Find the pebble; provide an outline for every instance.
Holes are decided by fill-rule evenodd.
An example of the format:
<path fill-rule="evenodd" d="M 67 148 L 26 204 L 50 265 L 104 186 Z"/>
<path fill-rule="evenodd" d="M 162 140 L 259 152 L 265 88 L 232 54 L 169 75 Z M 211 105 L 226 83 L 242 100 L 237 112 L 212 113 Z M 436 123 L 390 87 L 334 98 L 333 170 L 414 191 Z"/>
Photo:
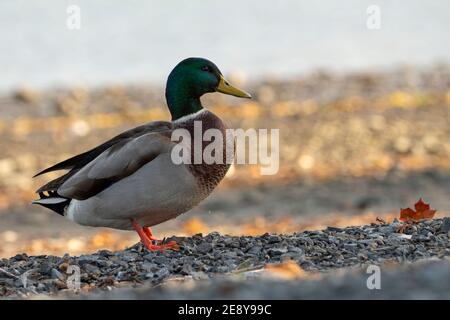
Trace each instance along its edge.
<path fill-rule="evenodd" d="M 444 219 L 443 217 L 443 222 L 440 229 L 441 232 L 446 233 L 450 232 L 450 217 L 445 217 Z"/>
<path fill-rule="evenodd" d="M 201 253 L 205 254 L 211 251 L 213 248 L 211 244 L 207 242 L 204 242 L 196 246 L 197 251 Z"/>
<path fill-rule="evenodd" d="M 247 253 L 252 254 L 258 254 L 260 251 L 261 253 L 262 247 L 258 245 L 254 246 L 251 246 L 249 250 L 248 249 Z"/>
<path fill-rule="evenodd" d="M 86 272 L 97 274 L 101 273 L 100 269 L 96 266 L 92 264 L 86 264 L 83 266 Z"/>
<path fill-rule="evenodd" d="M 159 278 L 163 278 L 167 277 L 170 273 L 168 269 L 169 268 L 164 267 L 162 268 L 155 273 L 155 275 Z"/>
<path fill-rule="evenodd" d="M 278 248 L 272 248 L 268 250 L 268 254 L 271 256 L 278 256 L 288 252 L 288 251 L 287 247 L 280 247 Z"/>
<path fill-rule="evenodd" d="M 66 280 L 64 275 L 56 269 L 54 268 L 52 268 L 51 271 L 51 278 L 54 279 L 58 279 L 62 281 L 65 281 Z"/>

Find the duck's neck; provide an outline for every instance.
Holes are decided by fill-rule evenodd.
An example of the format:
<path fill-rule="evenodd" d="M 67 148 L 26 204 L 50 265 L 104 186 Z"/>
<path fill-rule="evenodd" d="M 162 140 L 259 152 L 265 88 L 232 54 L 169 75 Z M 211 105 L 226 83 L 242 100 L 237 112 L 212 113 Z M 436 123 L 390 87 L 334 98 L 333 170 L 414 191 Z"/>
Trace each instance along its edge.
<path fill-rule="evenodd" d="M 168 81 L 166 88 L 166 98 L 169 109 L 172 117 L 172 121 L 176 120 L 184 116 L 195 113 L 203 109 L 200 99 L 200 97 L 196 96 L 188 87 L 177 82 Z"/>

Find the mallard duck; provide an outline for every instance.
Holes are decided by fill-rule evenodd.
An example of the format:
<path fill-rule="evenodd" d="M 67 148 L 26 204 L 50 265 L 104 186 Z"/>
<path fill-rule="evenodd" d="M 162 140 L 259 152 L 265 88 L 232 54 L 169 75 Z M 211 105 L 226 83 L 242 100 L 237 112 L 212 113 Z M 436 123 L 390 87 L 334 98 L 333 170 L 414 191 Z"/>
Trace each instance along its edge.
<path fill-rule="evenodd" d="M 195 121 L 202 121 L 203 131 L 212 128 L 225 132 L 226 127 L 220 118 L 202 106 L 200 98 L 205 93 L 218 92 L 244 98 L 252 98 L 249 94 L 233 86 L 226 81 L 217 66 L 209 60 L 201 58 L 189 58 L 180 62 L 171 72 L 167 80 L 165 96 L 172 119 L 168 121 L 155 121 L 131 129 L 120 134 L 92 149 L 61 162 L 39 172 L 34 177 L 57 170 L 69 170 L 65 174 L 45 184 L 36 191 L 41 198 L 32 202 L 43 206 L 81 225 L 129 230 L 135 230 L 144 246 L 150 250 L 177 249 L 177 244 L 173 241 L 166 243 L 153 237 L 150 227 L 174 218 L 191 209 L 208 196 L 224 177 L 229 167 L 230 163 L 175 164 L 171 158 L 171 150 L 177 142 L 171 141 L 171 134 L 176 129 L 183 128 L 192 133 Z"/>

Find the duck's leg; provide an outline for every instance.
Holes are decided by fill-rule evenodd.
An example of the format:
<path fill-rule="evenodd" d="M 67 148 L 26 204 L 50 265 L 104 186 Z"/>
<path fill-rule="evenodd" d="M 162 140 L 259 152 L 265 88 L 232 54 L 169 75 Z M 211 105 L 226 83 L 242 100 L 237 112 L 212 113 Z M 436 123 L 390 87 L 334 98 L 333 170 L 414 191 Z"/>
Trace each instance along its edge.
<path fill-rule="evenodd" d="M 138 234 L 142 243 L 148 250 L 153 251 L 159 251 L 157 250 L 163 251 L 167 249 L 169 249 L 178 250 L 179 248 L 175 241 L 172 241 L 166 244 L 162 244 L 158 245 L 152 243 L 152 241 L 156 241 L 155 240 L 152 235 L 150 230 L 145 230 L 145 228 L 140 227 L 139 223 L 134 219 L 130 219 L 133 227 Z"/>
<path fill-rule="evenodd" d="M 143 230 L 135 219 L 131 219 L 131 222 L 134 229 L 138 234 L 140 238 L 141 242 L 147 249 L 151 251 L 155 251 L 155 249 L 152 243 L 152 242 L 147 236 Z"/>
<path fill-rule="evenodd" d="M 156 243 L 160 243 L 159 247 L 160 246 L 167 249 L 179 250 L 179 248 L 178 244 L 174 241 L 170 241 L 166 243 L 164 243 L 164 240 L 160 240 L 155 238 L 152 233 L 150 228 L 148 227 L 143 227 L 142 229 L 143 231 L 150 240 L 155 242 Z"/>
<path fill-rule="evenodd" d="M 148 238 L 153 241 L 159 241 L 158 239 L 154 238 L 150 228 L 148 227 L 142 227 L 142 229 Z"/>

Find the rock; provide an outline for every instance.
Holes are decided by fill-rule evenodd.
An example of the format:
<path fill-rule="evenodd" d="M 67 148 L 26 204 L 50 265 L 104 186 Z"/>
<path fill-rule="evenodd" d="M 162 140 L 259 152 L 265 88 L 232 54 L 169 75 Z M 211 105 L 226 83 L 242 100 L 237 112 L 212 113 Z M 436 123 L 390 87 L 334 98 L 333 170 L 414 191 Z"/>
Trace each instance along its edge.
<path fill-rule="evenodd" d="M 39 268 L 39 272 L 44 275 L 51 275 L 52 267 L 46 262 L 45 262 L 41 264 Z"/>
<path fill-rule="evenodd" d="M 298 255 L 302 255 L 303 254 L 303 250 L 301 248 L 294 246 L 288 246 L 288 252 L 292 252 L 298 254 Z"/>
<path fill-rule="evenodd" d="M 126 272 L 122 271 L 121 271 L 117 273 L 116 279 L 119 281 L 123 281 L 128 279 L 128 276 Z"/>
<path fill-rule="evenodd" d="M 262 249 L 262 247 L 260 246 L 253 246 L 246 252 L 249 254 L 255 255 L 260 253 Z"/>
<path fill-rule="evenodd" d="M 444 217 L 443 220 L 442 224 L 440 228 L 440 231 L 444 233 L 446 233 L 450 232 L 450 217 Z"/>
<path fill-rule="evenodd" d="M 269 235 L 267 238 L 268 243 L 271 244 L 277 243 L 281 241 L 281 237 L 277 235 Z"/>
<path fill-rule="evenodd" d="M 159 279 L 167 277 L 170 273 L 168 269 L 165 267 L 162 268 L 155 273 L 156 277 L 161 278 Z"/>
<path fill-rule="evenodd" d="M 191 265 L 189 264 L 184 264 L 181 269 L 180 273 L 184 275 L 189 275 L 193 273 L 193 270 Z"/>
<path fill-rule="evenodd" d="M 101 273 L 99 268 L 96 266 L 92 264 L 86 264 L 82 267 L 86 270 L 86 272 L 90 273 L 97 274 Z"/>
<path fill-rule="evenodd" d="M 51 270 L 51 278 L 54 279 L 58 279 L 62 281 L 65 281 L 66 277 L 60 272 L 57 269 L 53 268 Z"/>
<path fill-rule="evenodd" d="M 271 256 L 278 256 L 287 253 L 288 251 L 287 247 L 278 247 L 276 248 L 271 248 L 268 250 L 268 254 Z"/>
<path fill-rule="evenodd" d="M 113 255 L 113 253 L 111 251 L 107 250 L 100 250 L 98 253 L 100 257 L 104 257 L 106 258 Z"/>
<path fill-rule="evenodd" d="M 126 252 L 122 255 L 121 259 L 127 262 L 135 261 L 138 257 L 138 254 L 133 252 Z"/>
<path fill-rule="evenodd" d="M 152 261 L 157 264 L 161 264 L 165 265 L 169 263 L 169 259 L 167 257 L 163 256 L 157 256 L 153 258 Z"/>
<path fill-rule="evenodd" d="M 327 227 L 326 231 L 339 232 L 343 231 L 342 230 L 341 228 L 329 226 L 330 227 Z"/>
<path fill-rule="evenodd" d="M 87 263 L 95 264 L 98 261 L 99 257 L 98 255 L 83 255 L 79 257 L 77 263 L 81 266 Z"/>
<path fill-rule="evenodd" d="M 345 243 L 344 246 L 345 249 L 350 250 L 355 250 L 357 248 L 358 244 L 356 243 Z"/>
<path fill-rule="evenodd" d="M 196 246 L 197 251 L 203 254 L 205 254 L 211 251 L 212 249 L 212 245 L 208 242 L 204 242 Z"/>
<path fill-rule="evenodd" d="M 12 259 L 16 260 L 17 261 L 22 261 L 27 260 L 28 256 L 24 253 L 23 254 L 19 254 L 15 255 Z"/>
<path fill-rule="evenodd" d="M 154 263 L 144 262 L 141 266 L 142 269 L 147 272 L 153 272 L 157 270 L 158 268 L 157 264 Z"/>
<path fill-rule="evenodd" d="M 153 252 L 149 253 L 143 256 L 144 259 L 146 260 L 153 261 L 154 257 L 155 259 L 155 254 L 156 253 Z"/>

